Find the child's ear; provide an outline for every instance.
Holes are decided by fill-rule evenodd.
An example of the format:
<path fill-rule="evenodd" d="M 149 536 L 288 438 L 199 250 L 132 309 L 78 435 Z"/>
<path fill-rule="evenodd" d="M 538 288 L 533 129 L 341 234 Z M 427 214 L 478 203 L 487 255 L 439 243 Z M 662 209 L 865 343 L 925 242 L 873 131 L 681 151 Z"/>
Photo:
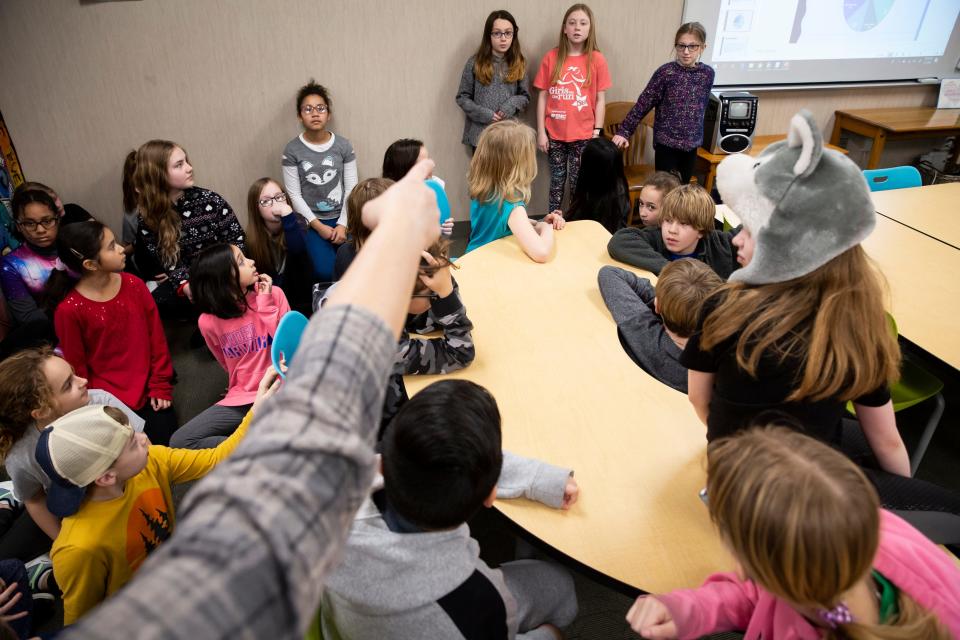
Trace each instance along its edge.
<path fill-rule="evenodd" d="M 47 422 L 52 422 L 54 411 L 52 407 L 42 407 L 32 410 L 30 413 L 31 417 L 38 423 Z"/>
<path fill-rule="evenodd" d="M 105 487 L 112 486 L 117 484 L 117 474 L 113 469 L 109 469 L 103 474 L 94 481 L 95 486 Z"/>
<path fill-rule="evenodd" d="M 653 301 L 654 303 L 654 310 L 657 315 L 661 314 L 659 302 L 658 298 L 655 296 Z"/>
<path fill-rule="evenodd" d="M 94 260 L 89 259 L 85 259 L 80 265 L 85 269 L 91 271 L 97 271 L 99 268 L 99 264 Z"/>
<path fill-rule="evenodd" d="M 492 507 L 496 499 L 497 495 L 497 485 L 494 485 L 490 493 L 487 497 L 483 502 L 483 506 L 488 508 Z"/>

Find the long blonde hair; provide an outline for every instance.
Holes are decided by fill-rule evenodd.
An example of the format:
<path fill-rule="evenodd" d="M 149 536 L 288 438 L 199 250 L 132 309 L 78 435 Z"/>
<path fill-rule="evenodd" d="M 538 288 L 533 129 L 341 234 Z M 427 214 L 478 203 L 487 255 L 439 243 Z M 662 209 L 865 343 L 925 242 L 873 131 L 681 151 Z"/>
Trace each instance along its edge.
<path fill-rule="evenodd" d="M 582 11 L 588 16 L 590 23 L 590 30 L 584 45 L 582 54 L 586 60 L 586 77 L 583 86 L 589 86 L 592 73 L 592 53 L 600 51 L 596 37 L 596 24 L 592 10 L 586 4 L 578 3 L 573 5 L 565 12 L 561 26 L 559 39 L 557 60 L 551 79 L 551 84 L 556 83 L 559 79 L 569 52 L 569 42 L 564 32 L 566 21 L 573 12 Z"/>
<path fill-rule="evenodd" d="M 503 200 L 529 202 L 531 195 L 531 185 L 537 174 L 536 151 L 536 135 L 533 129 L 527 125 L 514 120 L 502 120 L 487 127 L 480 135 L 476 151 L 471 161 L 468 176 L 469 198 L 483 202 Z"/>
<path fill-rule="evenodd" d="M 847 457 L 819 441 L 782 426 L 750 429 L 732 437 L 715 440 L 708 448 L 707 491 L 710 516 L 727 546 L 741 565 L 748 578 L 772 594 L 800 610 L 832 609 L 839 604 L 838 598 L 869 574 L 879 545 L 880 507 L 877 493 L 861 470 Z M 882 626 L 853 623 L 839 625 L 835 633 L 829 630 L 827 637 L 866 639 L 949 638 L 933 614 L 924 610 L 905 592 L 899 591 L 899 614 Z"/>
<path fill-rule="evenodd" d="M 183 148 L 169 140 L 152 140 L 140 146 L 137 151 L 133 182 L 140 213 L 147 228 L 157 235 L 161 261 L 167 269 L 175 266 L 179 260 L 181 224 L 179 213 L 174 209 L 169 193 L 170 189 L 168 179 L 168 161 L 175 148 Z"/>
<path fill-rule="evenodd" d="M 883 307 L 883 289 L 879 275 L 860 246 L 856 245 L 807 275 L 784 282 L 754 286 L 737 283 L 727 283 L 716 294 L 721 301 L 704 321 L 701 348 L 708 350 L 739 332 L 736 353 L 738 367 L 755 377 L 760 358 L 768 352 L 783 361 L 792 357 L 803 364 L 799 385 L 787 396 L 786 401 L 817 401 L 831 398 L 847 401 L 869 393 L 899 376 L 900 353 L 896 338 L 891 331 Z"/>

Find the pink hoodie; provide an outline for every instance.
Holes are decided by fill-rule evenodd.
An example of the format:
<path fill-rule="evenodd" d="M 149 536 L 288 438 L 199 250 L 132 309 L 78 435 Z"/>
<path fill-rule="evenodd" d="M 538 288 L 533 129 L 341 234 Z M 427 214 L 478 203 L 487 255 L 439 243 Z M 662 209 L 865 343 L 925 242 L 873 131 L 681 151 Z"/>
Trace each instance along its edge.
<path fill-rule="evenodd" d="M 258 294 L 252 291 L 247 293 L 246 298 L 249 307 L 242 317 L 223 319 L 208 313 L 201 314 L 198 321 L 199 328 L 211 353 L 228 373 L 228 390 L 224 398 L 216 404 L 224 406 L 242 406 L 253 402 L 262 376 L 271 363 L 270 349 L 280 318 L 291 309 L 284 293 L 279 287 L 274 286 L 269 294 Z"/>
<path fill-rule="evenodd" d="M 815 626 L 789 605 L 749 581 L 742 581 L 735 574 L 723 573 L 710 576 L 700 588 L 655 596 L 669 609 L 677 626 L 678 638 L 694 638 L 723 631 L 745 630 L 745 640 L 773 638 L 788 640 L 815 640 L 822 637 L 822 630 Z M 960 569 L 948 555 L 911 526 L 894 514 L 881 510 L 879 547 L 872 566 L 924 608 L 935 613 L 942 624 L 955 636 L 960 637 Z"/>

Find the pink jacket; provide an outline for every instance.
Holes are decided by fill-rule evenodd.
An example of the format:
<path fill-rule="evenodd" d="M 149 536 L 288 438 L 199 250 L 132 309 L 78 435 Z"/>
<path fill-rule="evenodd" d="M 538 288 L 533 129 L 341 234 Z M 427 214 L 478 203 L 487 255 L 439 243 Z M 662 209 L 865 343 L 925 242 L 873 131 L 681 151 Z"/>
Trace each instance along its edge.
<path fill-rule="evenodd" d="M 259 383 L 267 367 L 271 364 L 270 349 L 280 318 L 291 309 L 284 293 L 279 287 L 273 286 L 270 294 L 247 293 L 246 299 L 249 307 L 242 317 L 223 319 L 208 313 L 201 314 L 198 321 L 199 328 L 211 352 L 228 374 L 229 380 L 227 394 L 217 404 L 225 406 L 241 406 L 254 402 Z"/>
<path fill-rule="evenodd" d="M 750 581 L 741 581 L 735 574 L 723 573 L 710 576 L 700 588 L 656 596 L 670 611 L 677 626 L 678 638 L 695 638 L 712 633 L 734 630 L 745 630 L 745 640 L 774 638 L 788 640 L 815 640 L 822 637 L 822 632 L 788 604 L 778 599 Z M 960 569 L 948 555 L 899 517 L 887 511 L 881 511 L 879 548 L 872 566 L 925 609 L 935 612 L 941 623 L 954 635 L 960 638 Z"/>

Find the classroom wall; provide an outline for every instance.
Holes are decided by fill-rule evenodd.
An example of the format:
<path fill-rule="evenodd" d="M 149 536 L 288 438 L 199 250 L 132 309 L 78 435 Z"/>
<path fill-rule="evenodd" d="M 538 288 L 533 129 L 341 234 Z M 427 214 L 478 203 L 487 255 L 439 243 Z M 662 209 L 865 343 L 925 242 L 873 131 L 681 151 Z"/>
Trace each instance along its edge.
<path fill-rule="evenodd" d="M 101 2 L 94 0 L 2 0 L 0 8 L 0 106 L 28 179 L 48 182 L 68 201 L 78 202 L 119 231 L 121 214 L 120 174 L 125 153 L 150 138 L 170 138 L 186 148 L 195 167 L 197 183 L 223 193 L 244 222 L 246 187 L 262 175 L 279 177 L 281 148 L 299 131 L 294 100 L 297 89 L 312 76 L 332 91 L 334 107 L 331 129 L 349 138 L 356 150 L 361 178 L 377 176 L 385 147 L 400 136 L 424 139 L 444 179 L 457 217 L 467 217 L 466 177 L 469 155 L 460 142 L 463 120 L 454 98 L 463 64 L 478 44 L 484 20 L 490 10 L 505 7 L 515 15 L 532 74 L 544 52 L 556 44 L 567 0 L 514 0 L 510 3 L 412 0 L 402 2 L 303 0 L 144 0 Z M 670 58 L 673 35 L 682 13 L 682 0 L 592 0 L 600 46 L 607 56 L 614 83 L 607 100 L 634 100 L 655 68 Z M 763 93 L 758 134 L 783 132 L 791 115 L 800 107 L 809 107 L 829 135 L 835 108 L 936 104 L 935 87 L 899 88 Z M 531 211 L 544 213 L 548 178 L 543 157 Z M 532 123 L 534 103 L 525 116 Z"/>

